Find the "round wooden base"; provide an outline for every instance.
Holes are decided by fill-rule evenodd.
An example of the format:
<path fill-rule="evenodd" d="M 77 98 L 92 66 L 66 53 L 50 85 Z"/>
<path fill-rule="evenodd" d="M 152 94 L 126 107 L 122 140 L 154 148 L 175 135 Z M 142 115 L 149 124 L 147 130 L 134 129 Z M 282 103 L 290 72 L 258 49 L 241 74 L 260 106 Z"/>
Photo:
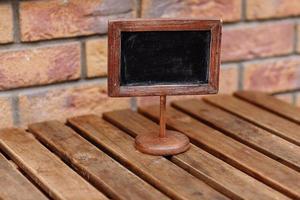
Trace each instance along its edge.
<path fill-rule="evenodd" d="M 183 134 L 179 132 L 175 131 L 166 130 L 166 134 L 165 137 L 159 137 L 157 133 L 150 134 L 137 136 L 135 140 L 135 145 L 138 150 L 144 153 L 154 155 L 173 155 L 181 153 L 187 151 L 190 146 L 189 140 L 188 137 Z"/>

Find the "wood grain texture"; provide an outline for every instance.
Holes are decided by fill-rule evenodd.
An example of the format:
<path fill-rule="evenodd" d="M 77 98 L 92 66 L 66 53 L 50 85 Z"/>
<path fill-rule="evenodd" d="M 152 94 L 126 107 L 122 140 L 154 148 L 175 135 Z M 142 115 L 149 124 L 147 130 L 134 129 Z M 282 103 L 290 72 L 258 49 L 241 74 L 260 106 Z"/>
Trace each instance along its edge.
<path fill-rule="evenodd" d="M 33 135 L 20 129 L 13 128 L 11 129 L 2 129 L 0 132 L 0 148 L 11 157 L 13 161 L 45 191 L 51 198 L 61 200 L 72 200 L 87 199 L 94 200 L 107 199 L 103 194 L 98 191 L 72 170 L 57 157 L 49 151 L 33 137 Z"/>
<path fill-rule="evenodd" d="M 193 145 L 187 152 L 177 155 L 171 157 L 171 161 L 175 163 L 219 191 L 233 199 L 251 199 L 256 200 L 258 196 L 260 199 L 289 199 L 283 195 L 242 172 L 223 161 L 215 157 L 203 150 Z M 137 113 L 130 110 L 121 110 L 119 111 L 115 111 L 104 113 L 104 117 L 111 122 L 134 137 L 138 135 L 149 135 L 155 133 L 160 127 L 154 122 Z"/>
<path fill-rule="evenodd" d="M 45 200 L 47 199 L 41 191 L 40 191 L 26 178 L 15 168 L 10 164 L 8 160 L 0 153 L 0 199 L 9 200 L 30 200 L 34 199 L 37 200 Z"/>
<path fill-rule="evenodd" d="M 263 108 L 267 110 L 283 117 L 299 124 L 300 124 L 300 108 L 294 106 L 286 102 L 282 101 L 267 94 L 262 92 L 246 91 L 239 91 L 234 93 L 234 97 L 235 96 L 246 101 L 255 105 Z"/>
<path fill-rule="evenodd" d="M 242 144 L 214 129 L 209 127 L 195 119 L 173 108 L 169 107 L 167 109 L 167 126 L 178 131 L 185 133 L 193 143 L 219 158 L 239 169 L 261 181 L 277 190 L 286 194 L 295 199 L 300 199 L 300 174 L 294 170 L 262 154 L 247 146 Z M 151 106 L 144 108 L 140 108 L 141 112 L 150 117 L 157 120 L 159 115 L 157 107 L 153 106 Z"/>
<path fill-rule="evenodd" d="M 72 165 L 78 173 L 84 177 L 96 187 L 100 189 L 110 197 L 114 199 L 121 199 L 125 200 L 130 199 L 137 199 L 154 200 L 159 199 L 163 200 L 168 198 L 153 187 L 138 177 L 93 145 L 87 141 L 69 127 L 65 126 L 63 123 L 56 121 L 49 121 L 47 122 L 33 124 L 29 126 L 29 131 L 33 133 L 40 141 L 56 153 L 64 160 Z"/>
<path fill-rule="evenodd" d="M 240 117 L 249 121 L 254 124 L 263 128 L 271 132 L 276 135 L 285 139 L 297 145 L 300 145 L 300 135 L 299 133 L 300 129 L 300 125 L 299 125 L 281 117 L 260 108 L 256 106 L 246 102 L 234 97 L 227 95 L 215 95 L 217 96 L 206 97 L 203 99 L 207 102 L 223 109 Z"/>
<path fill-rule="evenodd" d="M 276 160 L 300 172 L 300 147 L 281 138 L 273 135 L 273 134 L 246 121 L 221 109 L 204 102 L 201 100 L 195 100 L 191 99 L 189 100 L 179 101 L 175 101 L 172 105 L 190 115 L 202 121 L 216 129 L 235 139 Z"/>
<path fill-rule="evenodd" d="M 147 181 L 162 191 L 173 199 L 185 199 L 189 200 L 194 199 L 216 199 L 221 200 L 227 198 L 190 174 L 163 157 L 159 156 L 154 156 L 143 154 L 134 149 L 134 139 L 119 129 L 95 115 L 88 115 L 69 119 L 69 122 L 72 126 L 81 131 L 82 135 L 88 138 L 98 145 L 133 171 Z"/>

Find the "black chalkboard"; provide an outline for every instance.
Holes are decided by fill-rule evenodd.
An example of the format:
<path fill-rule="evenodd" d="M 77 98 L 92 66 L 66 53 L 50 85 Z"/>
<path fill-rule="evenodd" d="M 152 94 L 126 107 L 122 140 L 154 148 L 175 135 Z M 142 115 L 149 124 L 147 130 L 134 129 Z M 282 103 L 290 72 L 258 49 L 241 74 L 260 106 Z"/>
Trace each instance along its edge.
<path fill-rule="evenodd" d="M 200 30 L 198 31 L 157 31 L 135 32 L 121 32 L 121 52 L 120 85 L 123 86 L 134 86 L 157 85 L 175 85 L 179 84 L 184 85 L 196 85 L 208 83 L 209 75 L 211 32 L 210 30 Z"/>

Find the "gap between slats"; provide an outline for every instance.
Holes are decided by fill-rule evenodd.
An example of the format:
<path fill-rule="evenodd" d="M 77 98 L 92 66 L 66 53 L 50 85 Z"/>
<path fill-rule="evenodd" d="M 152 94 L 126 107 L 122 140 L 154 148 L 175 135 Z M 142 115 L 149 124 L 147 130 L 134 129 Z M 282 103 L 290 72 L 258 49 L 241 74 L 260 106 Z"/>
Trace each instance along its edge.
<path fill-rule="evenodd" d="M 31 187 L 37 190 L 35 191 L 26 191 L 32 193 L 29 195 L 39 195 L 39 197 L 37 196 L 34 197 L 36 198 L 40 198 L 51 199 L 48 194 L 47 194 L 41 189 L 39 185 L 38 185 L 29 177 L 27 175 L 13 160 L 11 160 L 9 156 L 0 148 L 0 156 L 5 160 L 3 161 L 8 163 L 7 164 L 18 174 L 16 175 L 21 177 L 14 177 L 16 178 L 20 178 L 22 182 L 23 181 L 22 179 L 29 181 L 24 183 L 28 184 L 26 183 L 31 184 L 29 185 L 26 185 L 26 186 L 28 190 L 30 187 L 30 185 L 33 186 Z M 25 198 L 22 196 L 21 199 Z M 22 185 L 22 187 L 25 186 L 25 185 Z M 19 190 L 20 189 L 16 188 L 17 189 Z M 27 195 L 25 194 L 24 194 L 23 195 Z M 1 195 L 0 198 L 1 200 Z M 5 200 L 4 198 L 3 200 Z M 4 165 L 5 167 L 5 164 Z M 36 193 L 37 192 L 39 193 Z"/>
<path fill-rule="evenodd" d="M 198 121 L 187 115 L 179 111 L 177 111 L 173 108 L 169 107 L 167 110 L 167 127 L 180 131 L 189 135 L 192 142 L 193 143 L 219 158 L 252 176 L 277 190 L 282 192 L 296 199 L 300 199 L 300 194 L 298 190 L 299 189 L 295 189 L 296 185 L 291 183 L 291 181 L 295 181 L 295 183 L 300 184 L 295 180 L 299 179 L 299 173 L 273 160 L 258 152 L 254 155 L 256 155 L 255 159 L 259 160 L 263 159 L 269 163 L 269 164 L 281 166 L 281 170 L 277 171 L 268 171 L 262 168 L 264 166 L 255 166 L 256 169 L 252 169 L 254 163 L 251 163 L 249 159 L 241 162 L 240 158 L 237 159 L 235 155 L 231 153 L 229 156 L 220 151 L 219 147 L 214 146 L 221 141 L 214 142 L 208 141 L 209 137 L 204 135 L 197 132 L 197 137 L 202 137 L 207 141 L 201 142 L 200 138 L 196 138 L 196 132 L 195 130 L 199 129 L 211 132 L 211 134 L 217 137 L 220 141 L 222 137 L 223 138 L 232 145 L 226 144 L 230 153 L 233 144 L 238 145 L 248 151 L 256 152 L 256 151 L 238 142 L 227 136 L 222 136 L 223 134 L 214 129 L 202 124 Z M 151 119 L 157 122 L 159 113 L 157 107 L 153 106 L 149 106 L 148 108 L 142 108 L 141 112 Z M 294 180 L 284 183 L 278 179 L 284 179 L 282 169 L 289 172 Z M 268 172 L 269 176 L 272 173 L 271 178 L 260 173 L 264 173 Z M 277 178 L 274 175 L 279 173 L 281 177 Z M 247 166 L 251 164 L 251 167 Z"/>
<path fill-rule="evenodd" d="M 192 99 L 188 100 L 176 101 L 172 103 L 172 106 L 199 121 L 209 126 L 242 143 L 274 159 L 299 172 L 300 172 L 300 147 L 281 138 L 245 120 L 201 100 Z M 270 143 L 267 143 L 267 139 L 269 139 Z M 273 145 L 278 145 L 277 148 Z M 247 134 L 249 136 L 244 136 Z"/>
<path fill-rule="evenodd" d="M 112 157 L 106 154 L 94 145 L 81 136 L 71 128 L 60 122 L 56 121 L 48 121 L 50 122 L 45 122 L 29 125 L 29 131 L 33 133 L 40 142 L 50 149 L 85 179 L 108 196 L 114 199 L 169 199 L 144 181 L 114 160 Z M 124 187 L 128 187 L 122 191 L 120 188 L 124 188 Z M 96 162 L 99 167 L 95 167 Z M 115 182 L 111 182 L 115 179 Z"/>
<path fill-rule="evenodd" d="M 284 199 L 285 197 L 267 186 L 257 181 L 256 186 L 260 186 L 260 188 L 254 190 L 251 186 L 247 189 L 253 190 L 253 192 L 248 192 L 244 191 L 245 188 L 242 189 L 238 187 L 233 186 L 227 187 L 230 185 L 240 184 L 239 183 L 231 184 L 232 180 L 228 182 L 229 181 L 223 181 L 224 177 L 220 178 L 221 180 L 217 181 L 217 179 L 213 177 L 211 173 L 218 173 L 223 174 L 223 171 L 221 172 L 217 170 L 210 170 L 207 168 L 203 172 L 196 167 L 198 162 L 198 167 L 200 161 L 196 159 L 191 163 L 186 163 L 187 158 L 191 159 L 194 158 L 190 152 L 194 152 L 196 150 L 200 156 L 201 150 L 204 154 L 203 155 L 207 155 L 207 161 L 216 165 L 223 165 L 226 169 L 228 173 L 233 173 L 232 169 L 235 169 L 228 164 L 220 160 L 212 155 L 208 153 L 204 153 L 205 151 L 192 145 L 190 150 L 184 153 L 178 155 L 172 156 L 170 160 L 190 173 L 195 176 L 204 181 L 212 187 L 216 189 L 221 192 L 228 195 L 228 191 L 237 193 L 230 197 L 238 199 L 244 196 L 247 200 L 252 196 L 255 191 L 259 190 L 260 198 L 265 199 L 269 198 L 274 199 L 281 198 L 279 199 Z M 110 122 L 124 131 L 133 136 L 140 134 L 149 134 L 154 130 L 158 131 L 158 125 L 154 122 L 137 113 L 127 110 L 122 110 L 118 111 L 113 111 L 108 113 L 104 113 L 104 117 Z M 254 183 L 246 182 L 250 180 L 254 181 L 253 178 L 236 169 L 236 172 L 239 172 L 236 178 L 247 185 Z M 212 171 L 207 174 L 206 171 Z M 276 197 L 276 195 L 280 196 L 281 197 Z M 184 155 L 187 155 L 186 159 Z M 209 166 L 210 168 L 214 166 Z M 202 161 L 202 163 L 206 161 Z M 246 181 L 242 179 L 246 179 Z"/>
<path fill-rule="evenodd" d="M 234 96 L 242 100 L 257 106 L 268 111 L 298 124 L 300 124 L 300 108 L 297 107 L 292 105 L 291 104 L 278 99 L 273 96 L 269 95 L 269 94 L 257 91 L 238 91 L 234 93 Z"/>
<path fill-rule="evenodd" d="M 71 196 L 75 197 L 77 192 L 78 195 L 89 194 L 91 198 L 106 199 L 106 198 L 102 193 L 98 191 L 80 176 L 71 168 L 67 165 L 58 157 L 54 154 L 46 147 L 42 144 L 30 133 L 19 129 L 3 130 L 0 134 L 5 134 L 1 138 L 1 148 L 7 152 L 8 156 L 14 159 L 17 164 L 22 170 L 26 176 L 32 180 L 43 189 L 41 190 L 52 195 L 54 199 L 58 199 L 71 198 Z M 59 167 L 66 172 L 68 179 L 68 183 L 77 182 L 81 187 L 83 192 L 80 192 L 80 190 L 74 190 L 75 195 L 69 190 L 68 190 L 66 195 L 63 191 L 62 188 L 58 187 L 53 188 L 55 182 L 58 183 L 60 179 L 56 179 L 46 172 L 39 168 L 36 168 L 39 161 L 44 159 L 48 160 L 52 162 L 53 166 Z M 28 142 L 34 146 L 37 150 L 42 152 L 37 154 L 40 159 L 35 159 L 32 157 L 28 162 L 23 160 L 25 158 L 29 156 L 28 152 L 31 150 L 28 147 Z M 22 142 L 24 141 L 27 146 L 26 149 L 19 148 L 16 141 Z M 12 131 L 11 136 L 9 136 L 8 131 Z M 65 185 L 67 189 L 71 188 L 67 185 Z M 10 137 L 15 134 L 17 136 Z M 23 149 L 26 152 L 22 153 Z"/>
<path fill-rule="evenodd" d="M 260 127 L 268 131 L 273 134 L 278 136 L 290 142 L 300 146 L 300 135 L 295 130 L 300 130 L 300 125 L 288 120 L 268 111 L 254 105 L 250 103 L 229 95 L 217 95 L 203 98 L 204 101 L 226 111 Z"/>
<path fill-rule="evenodd" d="M 155 157 L 156 156 L 143 155 L 135 150 L 133 146 L 134 142 L 133 138 L 117 128 L 107 122 L 104 122 L 108 125 L 101 125 L 104 121 L 100 118 L 95 116 L 84 116 L 71 119 L 71 124 L 79 129 L 80 132 L 89 140 L 95 140 L 97 146 L 102 146 L 112 152 L 109 154 L 125 166 L 129 168 L 135 173 L 148 182 L 161 187 L 162 191 L 167 192 L 172 198 L 181 199 L 190 196 L 188 199 L 194 198 L 200 194 L 204 198 L 210 197 L 223 199 L 224 197 L 201 181 L 196 178 L 181 168 L 166 160 L 159 156 Z M 162 184 L 174 179 L 174 172 L 178 173 L 179 178 L 178 181 L 181 182 L 189 183 L 190 187 L 183 187 L 187 184 L 173 184 Z M 170 170 L 166 175 L 162 175 L 157 165 L 159 163 L 161 163 L 161 172 L 165 174 L 166 167 L 169 166 Z M 128 156 L 122 152 L 126 149 L 130 151 Z M 119 146 L 122 140 L 126 139 L 124 145 Z M 201 187 L 202 194 L 201 193 L 194 191 L 197 187 L 198 192 Z M 145 165 L 150 167 L 150 168 L 142 166 L 146 163 L 149 163 Z M 103 131 L 108 128 L 109 132 Z M 157 178 L 157 173 L 161 175 Z M 187 177 L 182 180 L 182 176 Z M 149 164 L 150 160 L 152 160 L 150 166 Z M 152 170 L 156 169 L 156 173 Z M 152 171 L 150 176 L 150 171 Z M 174 190 L 175 188 L 179 189 Z"/>

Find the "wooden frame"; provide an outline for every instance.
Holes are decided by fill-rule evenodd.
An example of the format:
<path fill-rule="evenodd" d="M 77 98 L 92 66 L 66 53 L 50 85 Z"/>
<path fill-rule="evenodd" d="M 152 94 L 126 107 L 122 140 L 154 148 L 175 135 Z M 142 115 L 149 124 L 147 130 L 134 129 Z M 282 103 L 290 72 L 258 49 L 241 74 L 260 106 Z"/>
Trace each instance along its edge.
<path fill-rule="evenodd" d="M 221 34 L 222 30 L 222 20 L 208 20 L 186 19 L 132 19 L 130 20 L 115 20 L 109 21 L 108 30 L 108 94 L 113 97 L 130 96 L 147 96 L 172 95 L 213 94 L 218 92 L 220 57 Z M 211 31 L 210 52 L 209 71 L 208 84 L 192 85 L 170 85 L 136 86 L 120 86 L 121 48 L 121 32 L 124 31 L 128 32 L 162 31 L 183 31 L 185 30 L 207 30 Z"/>

